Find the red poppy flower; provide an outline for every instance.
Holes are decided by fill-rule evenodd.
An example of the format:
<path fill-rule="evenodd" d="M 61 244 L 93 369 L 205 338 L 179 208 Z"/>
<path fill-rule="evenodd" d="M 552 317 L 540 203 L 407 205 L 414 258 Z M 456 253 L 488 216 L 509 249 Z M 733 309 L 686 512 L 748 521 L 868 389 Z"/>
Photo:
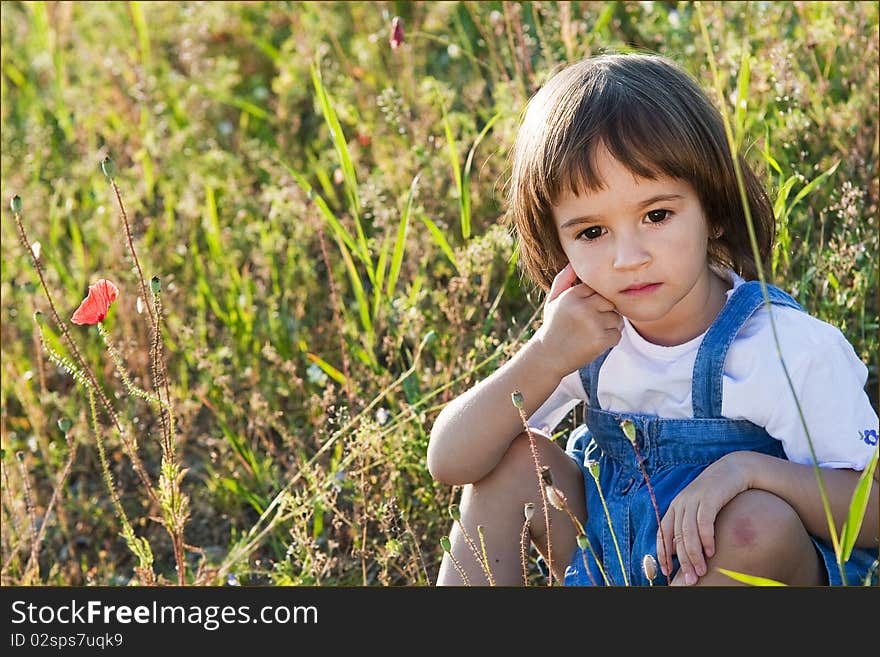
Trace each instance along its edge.
<path fill-rule="evenodd" d="M 396 50 L 404 41 L 404 36 L 402 24 L 400 17 L 396 16 L 392 19 L 391 28 L 391 33 L 389 41 L 391 48 Z"/>
<path fill-rule="evenodd" d="M 73 315 L 71 321 L 76 324 L 94 325 L 102 321 L 106 316 L 110 306 L 118 296 L 119 290 L 112 282 L 106 279 L 100 279 L 94 284 L 89 286 L 88 294 Z"/>

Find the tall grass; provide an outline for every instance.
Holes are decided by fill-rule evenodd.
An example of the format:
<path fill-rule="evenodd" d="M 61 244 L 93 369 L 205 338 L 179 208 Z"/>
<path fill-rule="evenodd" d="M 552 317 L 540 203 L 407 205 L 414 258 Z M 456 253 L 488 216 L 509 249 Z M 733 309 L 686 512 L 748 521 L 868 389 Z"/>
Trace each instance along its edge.
<path fill-rule="evenodd" d="M 430 425 L 444 403 L 498 366 L 535 327 L 541 297 L 518 277 L 514 245 L 501 223 L 508 151 L 523 103 L 562 61 L 605 50 L 648 49 L 674 57 L 708 87 L 717 87 L 708 62 L 715 60 L 719 96 L 731 100 L 731 123 L 737 148 L 763 172 L 777 209 L 779 242 L 767 280 L 787 289 L 813 314 L 841 328 L 869 369 L 868 394 L 877 406 L 878 14 L 876 3 L 712 3 L 701 6 L 713 53 L 709 53 L 692 3 L 5 3 L 2 10 L 0 180 L 5 198 L 19 194 L 27 211 L 21 217 L 64 322 L 95 278 L 112 278 L 123 292 L 112 315 L 112 338 L 137 389 L 151 386 L 150 324 L 138 310 L 152 301 L 139 284 L 115 198 L 98 164 L 111 154 L 144 278 L 161 277 L 165 323 L 162 333 L 177 455 L 187 472 L 179 485 L 191 502 L 183 536 L 185 566 L 175 568 L 176 547 L 120 439 L 98 417 L 109 472 L 133 532 L 149 544 L 157 577 L 188 582 L 365 585 L 430 584 L 443 554 L 440 545 L 457 492 L 432 481 L 423 463 Z M 138 559 L 127 546 L 116 504 L 108 494 L 90 411 L 75 381 L 49 360 L 37 336 L 32 312 L 49 310 L 29 254 L 20 246 L 11 212 L 4 211 L 2 225 L 2 583 L 123 584 L 134 578 Z M 152 482 L 162 473 L 162 421 L 145 399 L 124 394 L 109 401 L 136 426 L 138 457 Z M 103 391 L 124 388 L 103 343 L 68 325 Z M 393 50 L 387 42 L 392 16 L 403 19 L 404 44 Z M 57 348 L 57 327 L 48 327 L 45 341 Z M 838 542 L 848 545 L 852 522 Z"/>

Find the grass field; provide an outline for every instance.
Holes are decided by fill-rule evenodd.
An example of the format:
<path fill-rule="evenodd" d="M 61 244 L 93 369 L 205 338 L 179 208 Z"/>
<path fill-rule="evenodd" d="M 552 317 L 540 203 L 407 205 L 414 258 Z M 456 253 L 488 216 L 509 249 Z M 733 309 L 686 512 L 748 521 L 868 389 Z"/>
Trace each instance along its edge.
<path fill-rule="evenodd" d="M 557 65 L 593 53 L 638 49 L 664 54 L 681 63 L 730 111 L 738 145 L 763 178 L 776 205 L 778 242 L 767 279 L 792 293 L 810 313 L 840 328 L 869 368 L 867 392 L 878 407 L 878 4 L 873 2 L 516 2 L 2 2 L 2 10 L 2 412 L 2 583 L 68 585 L 145 583 L 418 586 L 434 582 L 458 489 L 433 482 L 425 466 L 431 422 L 445 403 L 502 364 L 536 328 L 543 296 L 522 279 L 503 214 L 508 155 L 521 109 Z M 90 285 L 104 277 L 121 291 L 104 322 L 106 342 L 95 328 L 68 322 Z M 8 200 L 18 195 L 22 229 L 41 266 L 42 280 L 24 244 Z M 394 16 L 401 20 L 402 44 L 390 44 Z M 718 65 L 723 91 L 716 94 L 709 57 Z M 699 8 L 713 46 L 709 53 L 700 31 Z M 71 340 L 54 319 L 47 290 Z"/>

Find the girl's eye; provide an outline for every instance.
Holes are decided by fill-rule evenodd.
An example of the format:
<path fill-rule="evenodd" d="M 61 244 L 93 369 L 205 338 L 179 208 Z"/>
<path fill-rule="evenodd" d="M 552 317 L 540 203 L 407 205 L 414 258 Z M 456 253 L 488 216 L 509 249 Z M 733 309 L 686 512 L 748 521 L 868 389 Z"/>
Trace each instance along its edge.
<path fill-rule="evenodd" d="M 663 209 L 657 209 L 648 212 L 646 216 L 650 222 L 655 223 L 660 223 L 667 219 L 670 214 L 670 211 Z"/>
<path fill-rule="evenodd" d="M 602 233 L 602 226 L 591 226 L 582 231 L 578 236 L 579 240 L 581 238 L 591 241 L 601 237 Z"/>

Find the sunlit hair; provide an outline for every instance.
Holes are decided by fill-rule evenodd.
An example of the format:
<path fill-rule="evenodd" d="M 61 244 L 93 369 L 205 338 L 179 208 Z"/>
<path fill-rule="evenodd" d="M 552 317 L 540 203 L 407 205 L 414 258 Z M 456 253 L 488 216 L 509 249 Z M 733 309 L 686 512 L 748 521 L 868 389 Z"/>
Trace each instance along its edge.
<path fill-rule="evenodd" d="M 508 216 L 520 239 L 520 265 L 543 290 L 548 290 L 556 273 L 566 265 L 551 211 L 566 191 L 576 194 L 604 187 L 595 166 L 596 145 L 603 144 L 614 158 L 639 177 L 652 179 L 664 175 L 689 182 L 697 194 L 709 226 L 709 235 L 721 235 L 710 240 L 708 250 L 710 264 L 731 268 L 747 280 L 758 277 L 731 155 L 721 115 L 695 81 L 676 64 L 661 56 L 641 54 L 613 54 L 584 59 L 557 72 L 529 101 L 512 150 L 512 169 L 508 192 Z M 768 258 L 774 238 L 774 216 L 765 188 L 743 158 L 739 157 L 762 263 Z"/>

